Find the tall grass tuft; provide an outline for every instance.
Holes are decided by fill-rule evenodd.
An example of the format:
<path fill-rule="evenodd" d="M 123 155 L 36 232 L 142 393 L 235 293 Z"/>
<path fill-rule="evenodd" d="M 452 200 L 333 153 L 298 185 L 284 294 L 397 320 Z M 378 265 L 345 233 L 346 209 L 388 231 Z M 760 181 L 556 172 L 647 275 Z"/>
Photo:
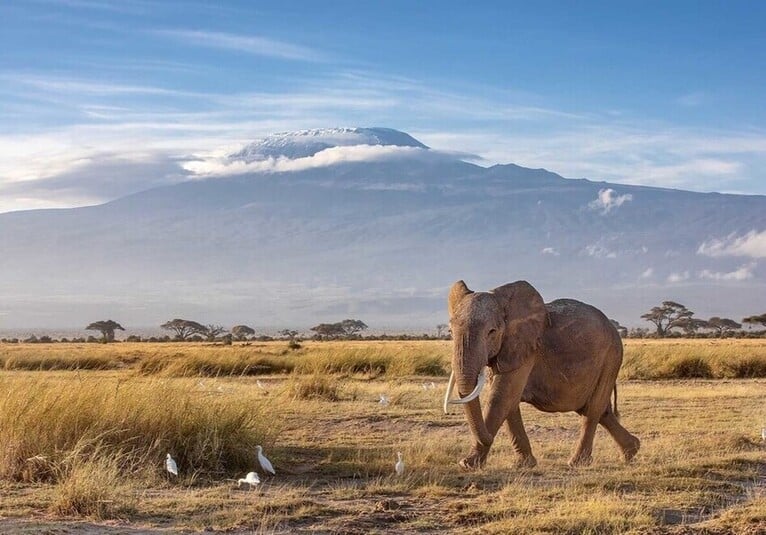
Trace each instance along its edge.
<path fill-rule="evenodd" d="M 274 420 L 267 417 L 262 401 L 247 398 L 234 403 L 217 396 L 209 396 L 177 384 L 173 385 L 160 381 L 133 380 L 129 381 L 87 379 L 65 383 L 53 380 L 0 380 L 0 477 L 18 480 L 58 479 L 60 468 L 83 443 L 98 444 L 99 456 L 111 454 L 128 476 L 137 466 L 149 464 L 161 472 L 166 453 L 171 453 L 177 461 L 182 474 L 215 475 L 248 469 L 252 464 L 254 445 L 271 443 L 277 431 Z"/>
<path fill-rule="evenodd" d="M 189 352 L 191 354 L 155 355 L 142 360 L 138 366 L 138 373 L 145 375 L 161 375 L 171 377 L 187 377 L 198 376 L 207 377 L 230 376 L 262 375 L 292 372 L 295 366 L 295 360 L 286 357 L 239 350 L 229 351 Z"/>
<path fill-rule="evenodd" d="M 335 378 L 317 373 L 309 376 L 302 376 L 294 378 L 289 385 L 289 390 L 292 395 L 293 399 L 335 401 L 339 401 L 338 383 Z"/>
<path fill-rule="evenodd" d="M 50 509 L 57 515 L 85 517 L 100 520 L 119 517 L 134 510 L 134 498 L 127 479 L 123 476 L 126 467 L 136 462 L 123 453 L 114 454 L 109 447 L 97 439 L 94 443 L 81 442 L 60 462 L 56 492 Z"/>

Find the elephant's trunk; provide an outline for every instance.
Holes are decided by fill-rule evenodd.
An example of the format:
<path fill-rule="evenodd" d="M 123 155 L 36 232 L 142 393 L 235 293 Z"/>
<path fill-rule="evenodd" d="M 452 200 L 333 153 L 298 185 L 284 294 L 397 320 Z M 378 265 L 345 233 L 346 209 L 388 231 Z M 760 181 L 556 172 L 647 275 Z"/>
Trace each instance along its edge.
<path fill-rule="evenodd" d="M 477 362 L 475 358 L 477 348 L 471 347 L 469 336 L 464 335 L 455 339 L 454 344 L 455 352 L 453 356 L 452 371 L 445 396 L 444 403 L 445 413 L 449 403 L 458 403 L 463 404 L 466 417 L 470 429 L 475 439 L 483 445 L 487 446 L 491 445 L 493 438 L 488 431 L 483 418 L 479 396 L 486 381 L 486 375 L 485 362 Z M 457 384 L 460 399 L 454 400 L 449 399 L 455 384 Z"/>

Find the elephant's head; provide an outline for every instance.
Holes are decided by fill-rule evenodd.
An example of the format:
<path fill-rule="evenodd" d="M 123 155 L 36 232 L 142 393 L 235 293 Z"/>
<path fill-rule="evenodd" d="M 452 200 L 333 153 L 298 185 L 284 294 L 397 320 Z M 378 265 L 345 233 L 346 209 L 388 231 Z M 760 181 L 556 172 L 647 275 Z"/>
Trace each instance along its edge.
<path fill-rule="evenodd" d="M 444 407 L 446 413 L 448 403 L 464 403 L 469 424 L 481 442 L 488 444 L 492 441 L 485 428 L 478 398 L 485 381 L 486 366 L 491 366 L 495 373 L 507 373 L 519 368 L 533 358 L 539 346 L 546 320 L 546 311 L 541 295 L 527 281 L 520 281 L 499 287 L 490 292 L 471 292 L 463 281 L 458 281 L 451 287 L 448 303 L 453 344 L 452 371 L 445 398 Z M 455 384 L 457 383 L 460 399 L 449 400 Z"/>

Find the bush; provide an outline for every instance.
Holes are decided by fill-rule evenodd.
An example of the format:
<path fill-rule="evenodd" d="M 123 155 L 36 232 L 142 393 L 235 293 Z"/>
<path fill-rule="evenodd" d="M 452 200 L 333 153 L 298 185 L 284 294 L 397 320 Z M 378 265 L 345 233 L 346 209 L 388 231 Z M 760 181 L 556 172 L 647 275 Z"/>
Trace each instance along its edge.
<path fill-rule="evenodd" d="M 713 377 L 713 373 L 710 365 L 704 360 L 698 357 L 684 358 L 673 364 L 667 374 L 667 378 L 676 378 L 680 379 L 689 378 L 703 378 L 708 379 Z"/>
<path fill-rule="evenodd" d="M 766 358 L 752 357 L 746 357 L 734 362 L 727 363 L 727 375 L 728 375 L 734 378 L 761 378 L 766 377 Z"/>

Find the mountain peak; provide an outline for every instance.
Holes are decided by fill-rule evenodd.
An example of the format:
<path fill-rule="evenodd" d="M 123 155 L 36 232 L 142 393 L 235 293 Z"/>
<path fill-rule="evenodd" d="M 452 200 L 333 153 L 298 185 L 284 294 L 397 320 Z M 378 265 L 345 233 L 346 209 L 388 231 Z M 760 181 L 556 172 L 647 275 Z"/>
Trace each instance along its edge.
<path fill-rule="evenodd" d="M 282 157 L 292 159 L 312 156 L 317 153 L 328 148 L 340 146 L 371 145 L 413 147 L 428 149 L 428 147 L 406 133 L 394 129 L 378 127 L 358 128 L 337 128 L 313 129 L 276 133 L 248 144 L 238 151 L 228 156 L 229 161 L 240 161 L 249 162 Z"/>

